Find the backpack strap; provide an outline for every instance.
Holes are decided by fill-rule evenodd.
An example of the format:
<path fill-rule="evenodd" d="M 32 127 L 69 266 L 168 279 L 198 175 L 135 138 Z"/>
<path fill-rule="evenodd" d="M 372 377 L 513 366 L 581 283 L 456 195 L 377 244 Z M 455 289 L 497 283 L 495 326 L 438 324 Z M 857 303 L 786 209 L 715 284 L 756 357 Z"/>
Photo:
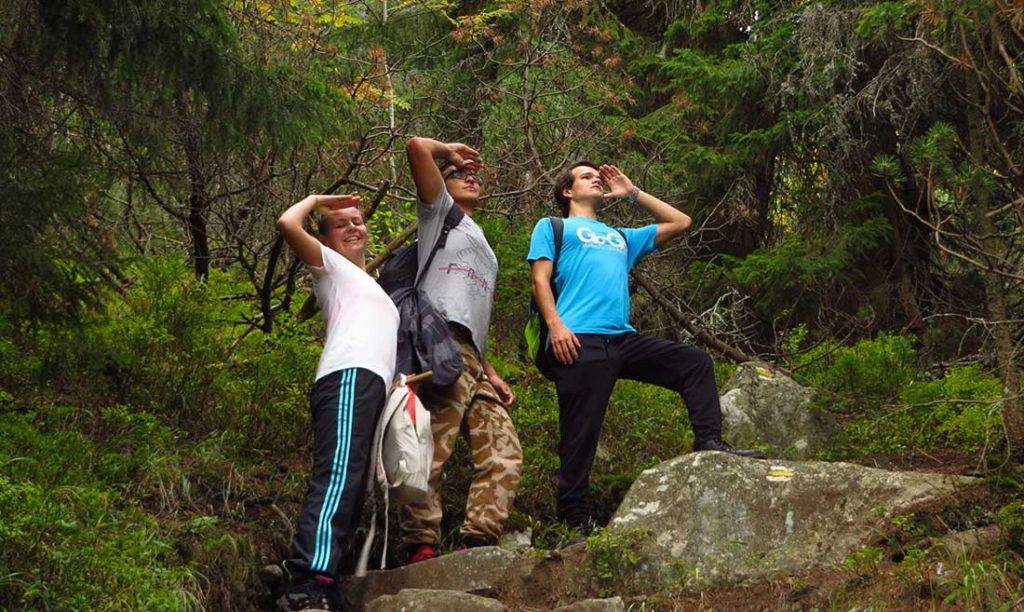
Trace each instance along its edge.
<path fill-rule="evenodd" d="M 562 218 L 551 216 L 549 219 L 552 226 L 554 245 L 554 254 L 553 265 L 556 265 L 559 258 L 562 246 L 564 230 L 564 224 Z"/>
<path fill-rule="evenodd" d="M 554 257 L 552 261 L 552 271 L 550 279 L 550 283 L 553 296 L 557 299 L 554 281 L 559 257 L 562 249 L 564 230 L 564 223 L 562 218 L 553 216 L 548 218 L 551 224 L 553 233 L 554 251 Z"/>
<path fill-rule="evenodd" d="M 621 229 L 617 227 L 612 228 L 621 236 L 623 240 L 626 245 L 627 251 L 626 250 L 627 264 L 628 262 L 629 253 L 628 250 L 628 239 L 625 233 Z M 626 273 L 631 272 L 632 268 Z"/>
<path fill-rule="evenodd" d="M 419 267 L 413 287 L 418 287 L 419 282 L 426 273 L 437 251 L 445 247 L 449 233 L 461 222 L 465 214 L 454 202 L 443 220 L 441 231 L 426 260 L 423 265 Z"/>

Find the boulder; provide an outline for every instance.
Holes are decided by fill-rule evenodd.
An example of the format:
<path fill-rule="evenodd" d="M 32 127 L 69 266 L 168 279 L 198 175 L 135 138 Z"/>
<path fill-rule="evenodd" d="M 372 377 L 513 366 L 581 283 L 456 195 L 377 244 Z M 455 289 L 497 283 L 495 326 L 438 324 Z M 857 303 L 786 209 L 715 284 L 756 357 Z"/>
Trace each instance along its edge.
<path fill-rule="evenodd" d="M 814 391 L 799 384 L 787 376 L 760 362 L 748 362 L 740 365 L 730 380 L 723 388 L 720 400 L 725 438 L 736 447 L 754 446 L 768 447 L 770 456 L 798 459 L 808 458 L 823 447 L 835 427 L 834 421 L 828 413 L 810 407 Z"/>
<path fill-rule="evenodd" d="M 917 505 L 946 499 L 958 489 L 981 481 L 965 477 L 924 473 L 886 471 L 845 463 L 760 461 L 717 452 L 700 452 L 678 457 L 643 472 L 634 483 L 609 524 L 609 536 L 631 544 L 636 555 L 636 571 L 654 588 L 707 588 L 785 575 L 818 567 L 832 567 L 878 534 L 887 517 Z"/>
<path fill-rule="evenodd" d="M 393 595 L 407 589 L 424 589 L 454 591 L 484 595 L 495 593 L 495 587 L 504 577 L 517 558 L 514 553 L 495 546 L 458 551 L 429 560 L 392 570 L 374 571 L 361 578 L 350 578 L 347 589 L 350 606 L 358 608 L 385 595 Z"/>
<path fill-rule="evenodd" d="M 508 609 L 505 605 L 493 599 L 470 594 L 458 591 L 429 589 L 404 589 L 394 595 L 384 595 L 373 600 L 365 608 L 367 612 L 434 612 L 440 610 L 447 612 L 503 612 Z"/>
<path fill-rule="evenodd" d="M 621 597 L 613 597 L 604 599 L 591 599 L 575 602 L 571 604 L 555 608 L 555 612 L 624 612 L 626 608 Z"/>
<path fill-rule="evenodd" d="M 514 552 L 521 552 L 532 547 L 532 542 L 533 532 L 531 527 L 528 526 L 521 531 L 517 531 L 505 532 L 500 539 L 499 546 L 504 549 Z"/>

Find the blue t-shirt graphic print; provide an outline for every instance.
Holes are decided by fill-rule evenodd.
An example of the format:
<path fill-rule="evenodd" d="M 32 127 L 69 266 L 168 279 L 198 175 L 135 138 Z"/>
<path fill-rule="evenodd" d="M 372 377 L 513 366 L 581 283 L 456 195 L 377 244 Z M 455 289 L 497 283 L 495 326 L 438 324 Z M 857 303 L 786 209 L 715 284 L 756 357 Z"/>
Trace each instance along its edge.
<path fill-rule="evenodd" d="M 633 266 L 644 256 L 654 250 L 657 228 L 654 224 L 638 228 L 620 228 L 622 233 L 602 222 L 584 217 L 577 216 L 564 219 L 562 247 L 556 267 L 554 284 L 557 295 L 556 307 L 563 323 L 574 333 L 607 334 L 611 335 L 636 331 L 629 323 L 630 311 L 628 275 Z M 532 234 L 528 260 L 554 259 L 554 239 L 552 226 L 549 217 L 537 222 Z"/>

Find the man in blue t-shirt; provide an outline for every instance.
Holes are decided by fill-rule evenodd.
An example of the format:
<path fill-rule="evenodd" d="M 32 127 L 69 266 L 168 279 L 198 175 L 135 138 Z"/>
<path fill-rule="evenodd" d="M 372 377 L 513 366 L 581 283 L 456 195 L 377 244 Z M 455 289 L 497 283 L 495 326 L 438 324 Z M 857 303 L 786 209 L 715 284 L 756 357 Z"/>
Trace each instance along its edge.
<path fill-rule="evenodd" d="M 527 260 L 531 262 L 533 294 L 548 331 L 548 343 L 537 360 L 544 374 L 556 384 L 560 410 L 559 469 L 557 477 L 558 518 L 586 534 L 592 529 L 588 496 L 589 477 L 607 404 L 616 380 L 626 378 L 651 383 L 679 392 L 685 401 L 694 433 L 694 451 L 713 450 L 758 457 L 758 452 L 733 449 L 721 439 L 722 421 L 711 356 L 697 348 L 639 333 L 630 325 L 628 273 L 642 257 L 682 234 L 691 224 L 690 217 L 658 198 L 639 190 L 616 166 L 578 162 L 557 176 L 553 195 L 563 215 L 562 246 L 555 266 L 554 230 L 550 218 L 541 219 L 534 228 Z M 626 199 L 630 205 L 640 205 L 653 215 L 657 223 L 638 228 L 613 228 L 596 219 L 598 206 L 609 199 Z"/>

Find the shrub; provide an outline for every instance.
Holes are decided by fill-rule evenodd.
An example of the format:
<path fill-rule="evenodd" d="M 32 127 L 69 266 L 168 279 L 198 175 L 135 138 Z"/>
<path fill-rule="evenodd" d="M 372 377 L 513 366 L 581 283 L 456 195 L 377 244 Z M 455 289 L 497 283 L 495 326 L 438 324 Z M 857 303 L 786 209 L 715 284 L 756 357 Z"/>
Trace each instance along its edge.
<path fill-rule="evenodd" d="M 1007 545 L 1018 552 L 1024 552 L 1024 502 L 1013 502 L 1001 508 L 997 515 L 997 521 L 1000 527 Z"/>
<path fill-rule="evenodd" d="M 974 366 L 951 369 L 941 380 L 917 381 L 905 385 L 893 406 L 875 406 L 850 421 L 834 441 L 829 456 L 839 458 L 864 454 L 893 452 L 916 448 L 925 449 L 954 448 L 970 451 L 976 451 L 991 445 L 1000 438 L 1002 424 L 999 412 L 1001 389 L 998 379 Z"/>
<path fill-rule="evenodd" d="M 241 286 L 226 273 L 213 273 L 207 283 L 199 283 L 180 259 L 155 259 L 141 263 L 136 271 L 137 280 L 123 295 L 111 294 L 103 308 L 86 314 L 80 326 L 44 329 L 35 335 L 32 350 L 39 355 L 38 378 L 62 398 L 84 406 L 116 403 L 153 412 L 170 424 L 203 436 L 220 430 L 242 433 L 253 449 L 270 450 L 305 445 L 308 416 L 306 394 L 312 381 L 320 348 L 315 336 L 318 322 L 299 323 L 288 313 L 279 314 L 275 334 L 251 333 L 238 343 L 244 329 L 241 306 L 221 296 L 239 292 Z"/>
<path fill-rule="evenodd" d="M 0 568 L 0 607 L 35 609 L 141 609 L 164 610 L 197 607 L 199 589 L 192 569 L 176 561 L 177 555 L 172 541 L 160 533 L 155 517 L 129 504 L 124 504 L 119 491 L 94 473 L 94 469 L 111 465 L 116 453 L 103 453 L 80 434 L 63 431 L 40 433 L 23 415 L 5 414 L 0 416 L 0 517 Z M 119 480 L 127 475 L 116 470 L 106 476 Z"/>
<path fill-rule="evenodd" d="M 838 400 L 841 407 L 850 408 L 865 408 L 898 398 L 905 387 L 914 380 L 917 371 L 916 356 L 911 337 L 883 333 L 874 339 L 862 340 L 849 347 L 837 346 L 834 342 L 826 341 L 798 354 L 800 347 L 806 340 L 806 329 L 801 326 L 792 332 L 786 342 L 789 352 L 797 354 L 791 364 L 797 371 L 797 379 L 802 383 L 825 390 Z"/>
<path fill-rule="evenodd" d="M 605 529 L 599 529 L 587 539 L 587 566 L 588 576 L 602 598 L 618 594 L 627 594 L 644 591 L 648 584 L 640 570 L 641 558 L 637 546 L 648 535 L 641 529 L 627 529 L 612 531 Z"/>
<path fill-rule="evenodd" d="M 836 392 L 844 394 L 862 404 L 890 400 L 898 397 L 904 388 L 914 379 L 916 373 L 915 356 L 912 340 L 907 337 L 882 333 L 873 340 L 860 341 L 853 346 L 838 351 L 832 366 L 824 377 L 825 386 Z"/>

